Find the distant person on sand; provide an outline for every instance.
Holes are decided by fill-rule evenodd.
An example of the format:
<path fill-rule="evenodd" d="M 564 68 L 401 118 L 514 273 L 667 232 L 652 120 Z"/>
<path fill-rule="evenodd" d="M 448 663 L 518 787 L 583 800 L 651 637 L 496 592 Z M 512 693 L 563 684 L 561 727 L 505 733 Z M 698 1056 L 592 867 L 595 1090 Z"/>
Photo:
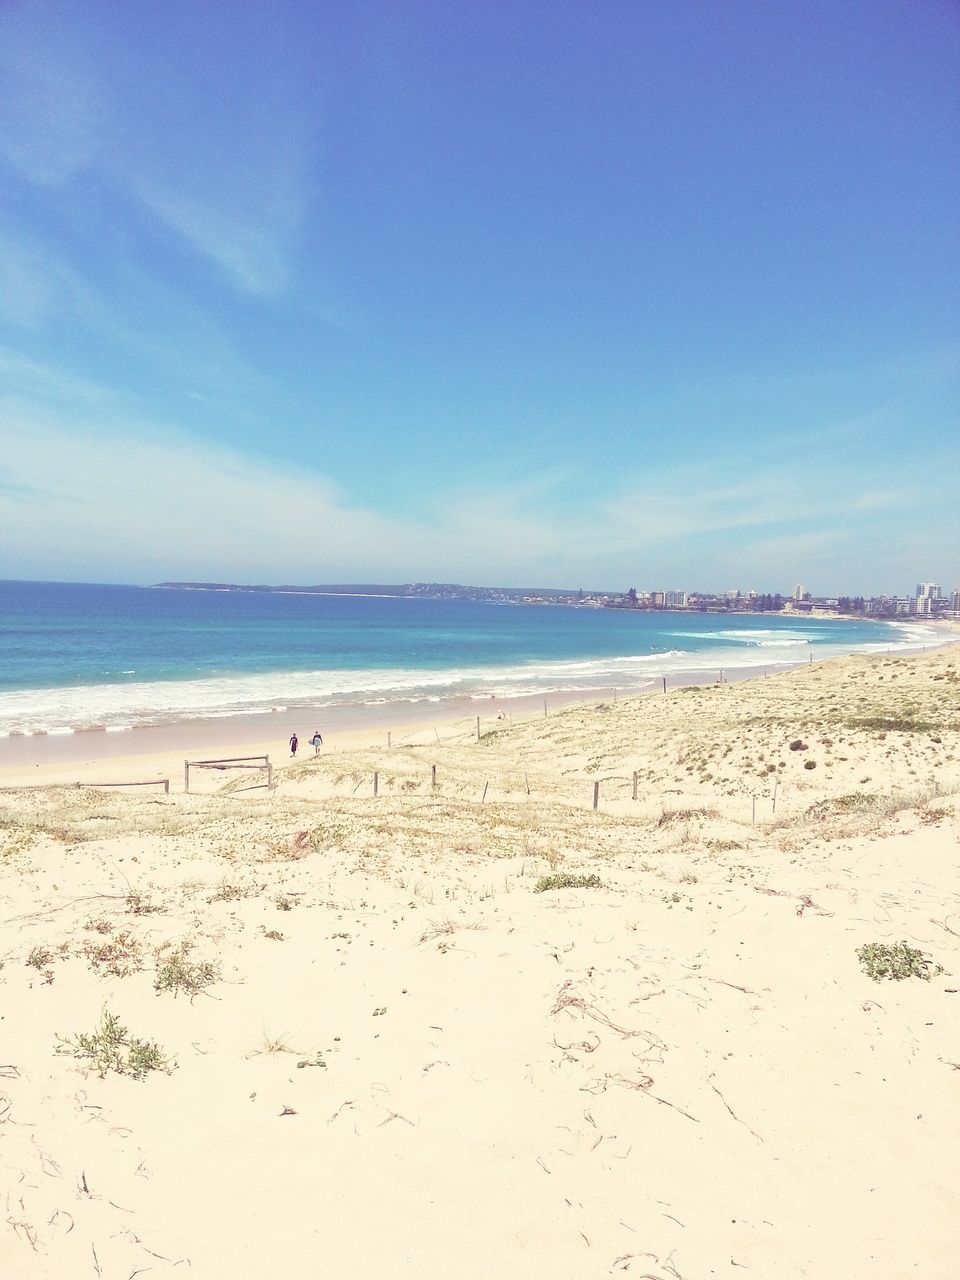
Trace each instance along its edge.
<path fill-rule="evenodd" d="M 298 739 L 296 734 L 294 731 L 289 741 L 291 756 L 295 758 L 298 748 Z"/>
<path fill-rule="evenodd" d="M 310 741 L 315 749 L 315 755 L 319 755 L 319 748 L 323 741 L 322 737 L 319 730 L 316 730 Z"/>

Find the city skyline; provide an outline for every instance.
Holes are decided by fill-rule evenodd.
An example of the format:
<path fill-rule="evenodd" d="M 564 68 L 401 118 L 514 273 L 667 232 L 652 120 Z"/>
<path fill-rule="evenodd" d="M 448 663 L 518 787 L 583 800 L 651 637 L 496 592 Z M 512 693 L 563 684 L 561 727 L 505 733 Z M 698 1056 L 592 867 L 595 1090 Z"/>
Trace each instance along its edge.
<path fill-rule="evenodd" d="M 0 578 L 147 583 L 160 580 L 588 582 L 630 585 L 640 563 L 670 582 L 745 582 L 765 593 L 812 581 L 823 593 L 908 594 L 921 573 L 952 591 L 960 577 L 958 413 L 960 258 L 954 227 L 960 200 L 960 10 L 937 0 L 882 0 L 867 6 L 662 3 L 497 2 L 478 8 L 267 0 L 260 6 L 131 5 L 99 0 L 81 9 L 28 0 L 0 9 Z"/>
<path fill-rule="evenodd" d="M 829 608 L 850 615 L 944 617 L 960 613 L 960 587 L 945 592 L 940 584 L 927 581 L 918 583 L 913 594 L 906 596 L 882 593 L 868 597 L 853 591 L 836 595 L 814 595 L 801 584 L 794 587 L 793 594 L 731 588 L 724 590 L 645 588 L 620 590 L 595 587 L 501 586 L 455 583 L 418 582 L 412 583 L 269 584 L 167 581 L 150 585 L 157 589 L 344 595 L 379 595 L 440 598 L 467 598 L 516 603 L 601 603 L 615 607 L 653 609 L 740 608 L 805 613 Z"/>

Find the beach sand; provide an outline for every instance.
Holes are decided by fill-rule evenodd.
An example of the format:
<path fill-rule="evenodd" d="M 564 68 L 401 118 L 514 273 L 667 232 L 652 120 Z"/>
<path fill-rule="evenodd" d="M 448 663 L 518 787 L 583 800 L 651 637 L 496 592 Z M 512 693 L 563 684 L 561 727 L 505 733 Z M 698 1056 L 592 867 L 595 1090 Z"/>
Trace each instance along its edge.
<path fill-rule="evenodd" d="M 0 770 L 0 1144 L 0 1274 L 19 1277 L 337 1277 L 443 1280 L 491 1277 L 699 1279 L 726 1276 L 953 1280 L 960 1209 L 960 650 L 953 646 L 915 657 L 847 657 L 756 680 L 538 712 L 532 707 L 451 722 L 391 727 L 328 735 L 316 759 L 301 723 L 302 752 L 292 763 L 273 741 L 209 739 L 125 757 L 9 762 Z M 931 959 L 925 977 L 872 981 L 857 950 L 902 941 Z M 145 1047 L 123 1074 L 89 1060 L 106 1012 Z M 275 788 L 251 772 L 196 771 L 183 795 L 183 760 L 271 752 Z M 164 779 L 172 787 L 76 788 L 72 783 Z M 599 884 L 537 889 L 544 876 L 595 877 Z"/>

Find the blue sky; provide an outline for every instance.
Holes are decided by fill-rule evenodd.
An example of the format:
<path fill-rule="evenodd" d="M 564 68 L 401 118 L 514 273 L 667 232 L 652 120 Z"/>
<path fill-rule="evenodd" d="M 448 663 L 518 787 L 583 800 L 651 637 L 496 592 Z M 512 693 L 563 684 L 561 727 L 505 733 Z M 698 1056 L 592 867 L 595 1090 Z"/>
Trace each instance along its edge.
<path fill-rule="evenodd" d="M 946 0 L 633 2 L 323 2 L 7 3 L 0 17 L 0 577 L 139 582 L 176 578 L 295 583 L 430 580 L 512 585 L 789 590 L 799 581 L 816 593 L 908 591 L 922 578 L 960 587 L 960 323 L 960 7 Z"/>

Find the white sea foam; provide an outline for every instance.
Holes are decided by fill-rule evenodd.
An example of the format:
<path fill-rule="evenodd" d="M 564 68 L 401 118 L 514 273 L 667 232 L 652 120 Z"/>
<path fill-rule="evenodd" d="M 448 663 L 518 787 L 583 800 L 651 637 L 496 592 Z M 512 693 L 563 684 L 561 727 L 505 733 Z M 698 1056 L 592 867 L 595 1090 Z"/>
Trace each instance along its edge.
<path fill-rule="evenodd" d="M 756 647 L 770 647 L 808 645 L 814 639 L 821 639 L 823 632 L 806 633 L 781 629 L 762 629 L 752 630 L 731 629 L 706 632 L 671 632 L 670 634 L 678 638 L 701 639 L 710 639 Z"/>
<path fill-rule="evenodd" d="M 174 681 L 147 681 L 0 692 L 0 734 L 64 733 L 96 729 L 112 732 L 191 719 L 215 719 L 354 704 L 437 703 L 449 698 L 589 693 L 617 689 L 625 693 L 653 687 L 665 676 L 675 683 L 678 677 L 758 667 L 774 671 L 798 663 L 801 650 L 822 658 L 850 652 L 884 652 L 944 643 L 946 637 L 935 628 L 914 622 L 895 622 L 888 642 L 854 645 L 828 641 L 829 629 L 724 629 L 703 633 L 678 631 L 671 633 L 677 639 L 714 640 L 712 648 L 690 651 L 680 648 L 659 652 L 599 658 L 525 662 L 498 666 L 473 665 L 435 669 L 407 667 L 275 672 Z"/>

